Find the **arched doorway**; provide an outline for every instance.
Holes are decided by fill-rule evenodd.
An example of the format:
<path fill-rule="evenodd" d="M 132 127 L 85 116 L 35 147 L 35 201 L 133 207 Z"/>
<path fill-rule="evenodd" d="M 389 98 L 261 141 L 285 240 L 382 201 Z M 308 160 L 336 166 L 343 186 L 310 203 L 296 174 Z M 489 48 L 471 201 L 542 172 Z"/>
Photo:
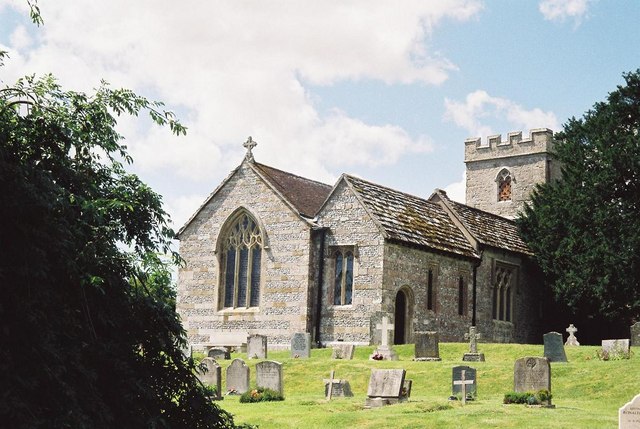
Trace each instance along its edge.
<path fill-rule="evenodd" d="M 411 310 L 413 305 L 413 298 L 411 292 L 408 288 L 404 287 L 399 290 L 396 295 L 395 302 L 394 329 L 394 344 L 405 344 L 411 341 L 410 337 L 412 314 Z"/>

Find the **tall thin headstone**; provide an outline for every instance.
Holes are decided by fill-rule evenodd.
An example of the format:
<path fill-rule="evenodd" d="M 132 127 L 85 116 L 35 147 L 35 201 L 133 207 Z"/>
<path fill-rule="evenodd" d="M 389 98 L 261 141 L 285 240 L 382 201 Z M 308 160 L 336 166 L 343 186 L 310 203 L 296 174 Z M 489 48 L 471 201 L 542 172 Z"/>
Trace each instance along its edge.
<path fill-rule="evenodd" d="M 394 350 L 389 346 L 389 341 L 390 335 L 394 329 L 394 324 L 390 323 L 387 316 L 383 316 L 380 324 L 376 324 L 375 328 L 380 331 L 381 344 L 375 349 L 373 353 L 370 357 L 370 359 L 375 360 L 398 360 L 398 356 Z"/>
<path fill-rule="evenodd" d="M 250 384 L 250 369 L 242 359 L 235 358 L 226 369 L 226 382 L 227 392 L 234 394 L 242 394 L 249 390 Z"/>
<path fill-rule="evenodd" d="M 562 338 L 562 334 L 555 332 L 550 332 L 543 335 L 544 344 L 544 356 L 548 358 L 550 362 L 567 362 L 567 359 Z"/>
<path fill-rule="evenodd" d="M 275 361 L 263 361 L 256 364 L 256 386 L 270 389 L 283 394 L 283 379 L 282 364 Z"/>
<path fill-rule="evenodd" d="M 294 333 L 291 340 L 291 357 L 296 358 L 310 358 L 311 336 L 309 333 Z"/>
<path fill-rule="evenodd" d="M 267 349 L 267 337 L 263 335 L 255 334 L 247 337 L 247 357 L 250 359 L 266 359 L 268 354 Z"/>

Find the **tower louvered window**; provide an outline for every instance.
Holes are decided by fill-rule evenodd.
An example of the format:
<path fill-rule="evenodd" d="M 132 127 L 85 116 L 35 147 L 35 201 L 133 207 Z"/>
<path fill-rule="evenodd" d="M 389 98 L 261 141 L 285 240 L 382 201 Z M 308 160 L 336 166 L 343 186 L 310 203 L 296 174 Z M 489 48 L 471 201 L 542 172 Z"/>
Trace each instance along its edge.
<path fill-rule="evenodd" d="M 508 169 L 503 169 L 499 174 L 497 179 L 498 187 L 498 201 L 511 201 L 512 197 L 512 179 L 511 174 Z"/>
<path fill-rule="evenodd" d="M 232 223 L 223 242 L 221 267 L 225 270 L 222 276 L 224 280 L 222 301 L 225 308 L 246 308 L 259 306 L 260 298 L 260 275 L 263 243 L 260 228 L 253 218 L 246 213 L 242 213 Z"/>

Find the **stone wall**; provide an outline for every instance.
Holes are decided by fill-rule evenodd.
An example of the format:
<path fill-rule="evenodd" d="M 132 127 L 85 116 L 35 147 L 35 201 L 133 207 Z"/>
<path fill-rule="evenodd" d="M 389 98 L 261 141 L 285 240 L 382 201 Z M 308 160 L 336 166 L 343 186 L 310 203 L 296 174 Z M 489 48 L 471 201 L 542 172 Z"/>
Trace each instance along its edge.
<path fill-rule="evenodd" d="M 466 204 L 486 211 L 510 218 L 514 218 L 523 208 L 525 203 L 529 201 L 531 193 L 537 183 L 542 183 L 559 178 L 560 168 L 550 154 L 553 148 L 553 134 L 551 130 L 545 129 L 531 130 L 529 139 L 522 139 L 522 132 L 508 134 L 506 141 L 502 141 L 501 135 L 490 136 L 484 145 L 480 138 L 468 139 L 465 143 L 466 182 Z M 512 178 L 512 201 L 498 201 L 498 188 L 497 177 L 504 167 L 510 171 Z"/>
<path fill-rule="evenodd" d="M 179 271 L 177 307 L 191 343 L 196 344 L 246 339 L 248 334 L 260 334 L 268 336 L 269 347 L 284 347 L 289 345 L 292 332 L 311 332 L 310 286 L 312 275 L 310 224 L 302 219 L 272 191 L 245 161 L 201 210 L 180 235 L 180 252 L 186 263 Z M 216 249 L 218 235 L 225 222 L 241 206 L 255 217 L 265 231 L 266 241 L 262 256 L 260 304 L 258 308 L 238 309 L 222 309 L 220 303 L 220 269 Z"/>

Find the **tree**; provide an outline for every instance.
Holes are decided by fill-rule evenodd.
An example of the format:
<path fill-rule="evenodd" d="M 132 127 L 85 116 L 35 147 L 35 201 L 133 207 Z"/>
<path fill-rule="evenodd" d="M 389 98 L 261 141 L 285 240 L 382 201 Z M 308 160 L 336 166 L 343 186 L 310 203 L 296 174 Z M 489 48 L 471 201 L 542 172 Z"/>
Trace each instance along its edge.
<path fill-rule="evenodd" d="M 536 257 L 557 300 L 574 312 L 609 321 L 617 321 L 626 326 L 640 318 L 640 135 L 640 70 L 623 75 L 627 85 L 620 86 L 608 95 L 606 101 L 597 103 L 580 119 L 572 118 L 564 125 L 563 130 L 555 135 L 555 155 L 562 165 L 562 177 L 560 181 L 539 186 L 518 222 L 524 238 L 535 253 Z"/>
<path fill-rule="evenodd" d="M 168 216 L 162 208 L 161 197 L 124 168 L 131 160 L 115 127 L 117 115 L 148 112 L 155 123 L 168 126 L 175 134 L 184 134 L 185 129 L 163 106 L 123 89 L 113 89 L 103 82 L 93 95 L 63 90 L 51 76 L 25 78 L 0 91 L 0 324 L 0 419 L 13 427 L 135 428 L 150 427 L 234 428 L 232 417 L 207 399 L 205 390 L 193 373 L 196 364 L 182 355 L 181 347 L 185 345 L 185 333 L 170 300 L 174 297 L 165 266 L 157 254 L 169 254 L 176 263 L 180 258 L 169 248 L 173 233 L 167 226 Z"/>

